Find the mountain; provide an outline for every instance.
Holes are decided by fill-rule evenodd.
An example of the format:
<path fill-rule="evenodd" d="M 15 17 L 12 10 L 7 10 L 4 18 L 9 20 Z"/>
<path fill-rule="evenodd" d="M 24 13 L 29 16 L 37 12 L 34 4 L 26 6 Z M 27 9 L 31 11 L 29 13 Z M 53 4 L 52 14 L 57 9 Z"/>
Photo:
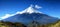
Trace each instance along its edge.
<path fill-rule="evenodd" d="M 43 13 L 36 10 L 36 8 L 33 8 L 36 6 L 32 7 L 34 6 L 32 4 L 31 6 L 24 10 L 20 12 L 19 12 L 15 15 L 2 20 L 2 21 L 6 21 L 15 22 L 19 22 L 24 24 L 28 24 L 33 21 L 39 22 L 40 24 L 44 24 L 53 23 L 59 20 L 59 19 L 48 15 L 44 14 Z"/>

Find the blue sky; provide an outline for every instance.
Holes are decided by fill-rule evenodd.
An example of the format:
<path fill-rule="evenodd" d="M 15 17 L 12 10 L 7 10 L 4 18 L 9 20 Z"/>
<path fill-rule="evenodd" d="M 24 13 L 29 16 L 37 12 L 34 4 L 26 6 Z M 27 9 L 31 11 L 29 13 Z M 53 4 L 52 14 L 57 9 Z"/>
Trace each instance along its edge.
<path fill-rule="evenodd" d="M 28 7 L 32 4 L 34 5 L 38 5 L 42 7 L 42 8 L 37 11 L 40 11 L 46 14 L 51 16 L 60 18 L 60 0 L 14 0 L 16 1 L 12 0 L 5 0 L 3 1 L 4 0 L 0 1 L 0 17 L 4 16 L 6 14 L 13 14 L 17 12 L 17 11 L 21 11 L 27 8 Z"/>

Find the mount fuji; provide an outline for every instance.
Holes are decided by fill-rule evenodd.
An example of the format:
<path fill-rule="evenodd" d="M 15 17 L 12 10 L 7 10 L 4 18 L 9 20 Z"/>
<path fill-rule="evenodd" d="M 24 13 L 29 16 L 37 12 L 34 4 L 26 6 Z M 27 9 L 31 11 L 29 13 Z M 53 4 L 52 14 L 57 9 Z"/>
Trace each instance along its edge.
<path fill-rule="evenodd" d="M 54 17 L 44 14 L 43 13 L 36 10 L 37 9 L 42 8 L 36 5 L 35 6 L 31 5 L 31 6 L 24 10 L 20 12 L 18 12 L 12 16 L 8 17 L 7 18 L 2 20 L 2 21 L 6 21 L 15 22 L 19 22 L 24 24 L 28 24 L 34 20 L 37 22 L 39 22 L 41 24 L 53 23 L 59 20 L 58 18 Z"/>

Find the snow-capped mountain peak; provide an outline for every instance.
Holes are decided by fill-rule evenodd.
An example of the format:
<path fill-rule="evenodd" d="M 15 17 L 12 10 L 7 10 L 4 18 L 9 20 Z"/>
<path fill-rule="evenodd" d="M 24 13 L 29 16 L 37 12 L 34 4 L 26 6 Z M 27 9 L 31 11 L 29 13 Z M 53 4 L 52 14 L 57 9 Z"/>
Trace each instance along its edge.
<path fill-rule="evenodd" d="M 13 16 L 17 14 L 29 13 L 29 14 L 34 13 L 43 13 L 36 10 L 37 9 L 42 8 L 37 5 L 33 6 L 35 5 L 30 5 L 29 7 L 22 11 L 18 11 L 14 14 L 5 14 L 7 15 L 0 17 L 3 19 L 5 19 L 9 17 Z"/>
<path fill-rule="evenodd" d="M 25 13 L 30 13 L 28 14 L 35 13 L 42 13 L 38 11 L 34 8 L 36 8 L 38 7 L 34 7 L 32 4 L 31 6 L 24 10 L 20 12 L 20 14 Z"/>

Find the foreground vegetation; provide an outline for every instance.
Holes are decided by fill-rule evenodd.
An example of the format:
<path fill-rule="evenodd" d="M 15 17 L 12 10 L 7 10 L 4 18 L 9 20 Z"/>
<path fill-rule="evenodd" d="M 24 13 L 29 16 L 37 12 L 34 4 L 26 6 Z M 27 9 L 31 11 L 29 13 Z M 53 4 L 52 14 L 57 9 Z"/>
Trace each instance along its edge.
<path fill-rule="evenodd" d="M 17 23 L 7 22 L 9 21 L 5 22 L 1 21 L 0 23 L 0 27 L 26 27 L 24 24 L 16 22 Z"/>
<path fill-rule="evenodd" d="M 15 22 L 17 23 L 7 22 L 9 21 L 6 22 L 0 21 L 0 27 L 60 27 L 60 20 L 57 21 L 57 22 L 44 25 L 38 24 L 37 26 L 33 26 L 33 23 L 27 25 L 27 26 L 21 23 Z"/>

